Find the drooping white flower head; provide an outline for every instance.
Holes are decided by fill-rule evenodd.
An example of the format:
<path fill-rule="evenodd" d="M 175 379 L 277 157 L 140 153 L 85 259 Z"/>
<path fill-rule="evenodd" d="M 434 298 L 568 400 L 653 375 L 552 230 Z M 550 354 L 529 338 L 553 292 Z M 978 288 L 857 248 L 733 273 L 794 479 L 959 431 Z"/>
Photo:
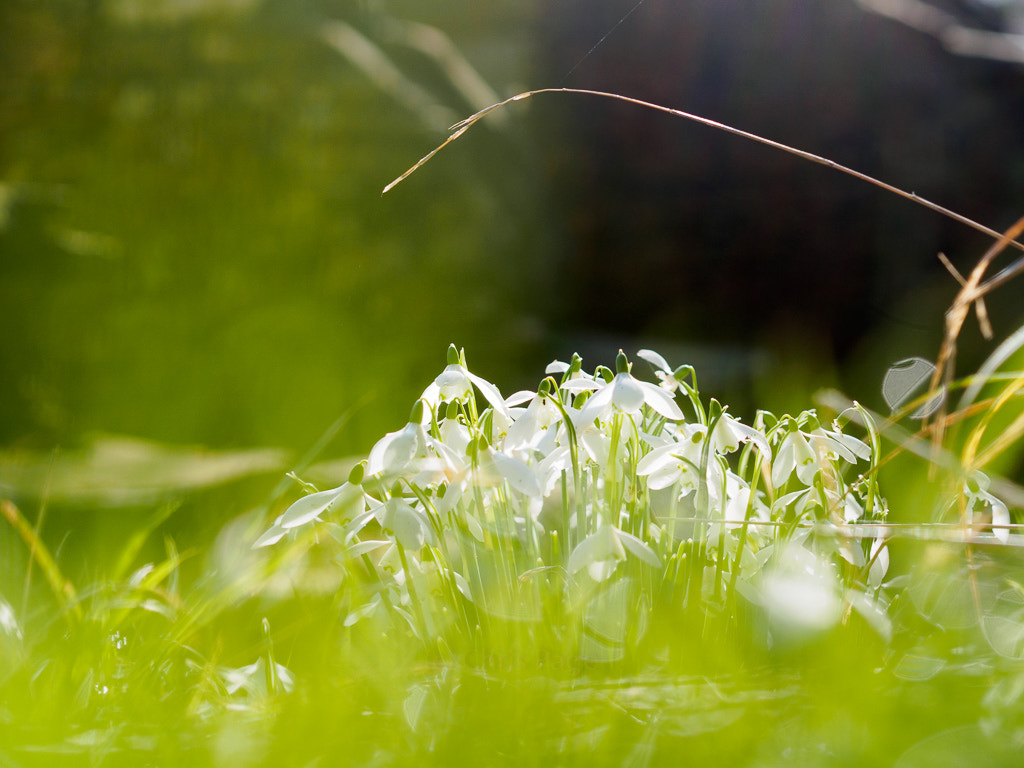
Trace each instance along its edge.
<path fill-rule="evenodd" d="M 597 390 L 586 402 L 580 412 L 578 426 L 583 426 L 600 419 L 611 409 L 624 413 L 636 414 L 645 404 L 654 411 L 667 419 L 679 421 L 684 418 L 683 413 L 676 404 L 672 395 L 656 385 L 638 380 L 629 373 L 629 367 L 625 354 L 620 350 L 616 363 L 617 372 L 609 383 L 602 385 L 596 380 L 585 384 L 576 384 L 576 388 L 588 388 Z"/>
<path fill-rule="evenodd" d="M 562 414 L 552 400 L 546 386 L 550 380 L 545 380 L 537 393 L 526 391 L 516 393 L 508 398 L 505 402 L 513 412 L 514 421 L 507 429 L 503 448 L 508 451 L 536 450 L 545 455 L 554 449 L 559 425 L 562 418 Z M 525 403 L 526 409 L 517 408 Z"/>
<path fill-rule="evenodd" d="M 512 417 L 497 387 L 486 380 L 470 372 L 462 360 L 461 355 L 452 344 L 449 349 L 447 366 L 424 391 L 421 398 L 435 410 L 439 403 L 455 400 L 464 400 L 472 396 L 474 384 L 486 400 L 496 412 L 510 422 Z"/>
<path fill-rule="evenodd" d="M 863 441 L 842 433 L 839 429 L 827 430 L 821 427 L 813 411 L 803 413 L 798 422 L 802 427 L 792 423 L 777 449 L 775 461 L 772 468 L 772 485 L 777 488 L 781 487 L 795 471 L 800 482 L 806 486 L 811 486 L 817 473 L 828 463 L 841 459 L 851 464 L 870 459 L 871 449 Z"/>
<path fill-rule="evenodd" d="M 1004 543 L 1008 543 L 1010 532 L 1008 528 L 999 526 L 1008 526 L 1011 522 L 1008 508 L 1006 504 L 988 491 L 990 480 L 988 476 L 979 471 L 975 471 L 963 482 L 964 493 L 968 502 L 968 514 L 972 517 L 976 513 L 986 509 L 991 516 L 991 523 L 998 527 L 991 529 L 995 538 Z"/>
<path fill-rule="evenodd" d="M 660 386 L 669 391 L 674 392 L 680 389 L 680 384 L 685 373 L 690 370 L 689 366 L 681 366 L 674 371 L 669 365 L 665 358 L 659 353 L 649 349 L 642 349 L 637 352 L 637 356 L 651 364 L 654 368 L 655 375 L 661 382 Z"/>
<path fill-rule="evenodd" d="M 309 524 L 329 514 L 350 521 L 356 519 L 366 508 L 365 496 L 360 485 L 363 469 L 361 463 L 352 470 L 349 481 L 335 488 L 311 493 L 299 499 L 289 506 L 257 540 L 252 546 L 256 549 L 272 545 L 284 538 L 290 531 Z"/>

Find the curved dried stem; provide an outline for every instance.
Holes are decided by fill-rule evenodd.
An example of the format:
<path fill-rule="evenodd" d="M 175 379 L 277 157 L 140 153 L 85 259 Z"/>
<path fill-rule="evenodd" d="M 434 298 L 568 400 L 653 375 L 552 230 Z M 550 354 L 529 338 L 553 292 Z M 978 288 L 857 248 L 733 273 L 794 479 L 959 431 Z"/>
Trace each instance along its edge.
<path fill-rule="evenodd" d="M 383 195 L 403 181 L 485 116 L 514 102 L 521 101 L 541 94 L 556 93 L 585 95 L 621 101 L 686 119 L 769 146 L 842 172 L 916 203 L 1000 241 L 1001 233 L 930 201 L 912 192 L 908 192 L 824 157 L 691 113 L 615 93 L 585 89 L 567 88 L 544 88 L 524 92 L 487 107 L 450 127 L 453 132 L 448 138 L 383 189 Z M 1016 233 L 1003 247 L 1010 245 L 1024 252 L 1024 244 L 1015 241 Z M 1018 272 L 1024 270 L 1024 261 L 1010 267 Z M 994 278 L 1005 282 L 1011 275 L 1005 277 L 1001 274 Z"/>
<path fill-rule="evenodd" d="M 1017 245 L 1016 240 L 1024 231 L 1024 217 L 1022 217 L 993 244 L 980 259 L 964 282 L 946 315 L 946 329 L 930 387 L 931 392 L 951 384 L 954 373 L 958 338 L 972 306 L 982 301 L 985 295 L 1020 271 L 1015 264 L 1010 267 L 1016 271 L 1005 277 L 1007 269 L 986 283 L 982 284 L 982 278 L 994 259 L 1008 246 Z M 938 451 L 944 435 L 945 402 L 936 415 L 937 428 L 933 431 L 933 453 Z"/>

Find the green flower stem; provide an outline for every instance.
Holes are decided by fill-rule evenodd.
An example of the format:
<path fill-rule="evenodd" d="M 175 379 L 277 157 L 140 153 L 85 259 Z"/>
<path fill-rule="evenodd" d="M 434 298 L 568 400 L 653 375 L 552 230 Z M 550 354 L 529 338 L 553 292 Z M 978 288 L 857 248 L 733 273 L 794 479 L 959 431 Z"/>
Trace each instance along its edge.
<path fill-rule="evenodd" d="M 727 482 L 727 465 L 723 456 L 716 456 L 722 467 L 722 477 L 720 493 L 721 503 L 721 520 L 719 527 L 718 553 L 716 567 L 715 585 L 713 597 L 716 603 L 721 596 L 722 575 L 726 559 L 726 509 L 728 501 L 726 496 Z"/>
<path fill-rule="evenodd" d="M 405 582 L 406 588 L 409 594 L 411 604 L 414 616 L 420 631 L 420 638 L 422 642 L 429 643 L 430 634 L 421 603 L 418 596 L 414 582 L 414 577 L 409 565 L 407 556 L 404 547 L 396 539 L 394 543 L 398 552 L 403 571 L 406 577 Z"/>
<path fill-rule="evenodd" d="M 621 506 L 621 499 L 618 493 L 618 472 L 619 464 L 617 460 L 618 447 L 621 436 L 622 422 L 622 417 L 621 413 L 616 413 L 612 420 L 611 427 L 609 455 L 605 473 L 605 503 L 606 523 L 618 527 L 617 513 Z"/>
<path fill-rule="evenodd" d="M 570 526 L 570 514 L 566 470 L 563 469 L 561 473 L 562 522 L 562 535 L 566 542 L 560 546 L 562 551 L 553 552 L 552 561 L 567 565 L 569 555 L 571 551 Z M 556 530 L 553 534 L 552 544 L 554 548 L 558 548 L 559 542 Z M 578 480 L 578 467 L 574 467 L 574 474 Z M 578 491 L 579 483 L 575 482 L 574 486 Z"/>
<path fill-rule="evenodd" d="M 707 476 L 714 430 L 723 412 L 722 411 L 707 424 L 704 442 L 702 446 L 700 466 L 698 476 L 698 484 L 696 509 L 699 520 L 696 524 L 695 534 L 702 542 L 704 538 L 704 524 L 710 513 L 710 503 Z"/>
<path fill-rule="evenodd" d="M 277 672 L 277 666 L 273 648 L 273 642 L 270 630 L 268 618 L 264 617 L 262 621 L 262 626 L 265 643 L 264 664 L 265 662 L 265 678 L 267 695 L 271 696 L 279 692 L 279 684 Z"/>
<path fill-rule="evenodd" d="M 758 451 L 758 458 L 754 466 L 754 470 L 751 477 L 749 497 L 743 523 L 740 529 L 740 533 L 734 560 L 727 597 L 727 602 L 732 608 L 733 615 L 736 610 L 736 587 L 741 568 L 742 558 L 748 537 L 748 532 L 755 505 L 763 458 Z"/>
<path fill-rule="evenodd" d="M 645 524 L 651 520 L 649 507 L 646 508 L 646 514 L 638 513 L 640 500 L 639 495 L 639 484 L 636 472 L 640 456 L 640 444 L 639 429 L 631 414 L 629 420 L 632 430 L 632 434 L 626 444 L 628 458 L 623 481 L 629 483 L 629 498 L 626 504 L 628 513 L 626 530 L 640 538 L 645 538 L 644 533 Z"/>
<path fill-rule="evenodd" d="M 582 494 L 582 475 L 579 457 L 578 437 L 572 421 L 561 399 L 560 391 L 556 386 L 552 386 L 550 398 L 560 412 L 567 435 L 567 440 L 573 474 L 577 518 L 577 529 L 583 517 Z M 578 541 L 571 540 L 569 528 L 569 518 L 565 484 L 565 476 L 563 471 L 563 514 L 565 522 L 565 531 L 566 541 L 564 549 L 566 561 L 563 565 L 567 564 L 567 558 Z"/>
<path fill-rule="evenodd" d="M 877 481 L 878 461 L 881 454 L 879 434 L 874 421 L 868 411 L 855 401 L 854 406 L 861 415 L 867 429 L 871 450 L 870 465 L 866 475 L 868 479 L 868 487 L 864 507 L 865 516 L 869 518 L 874 517 L 874 510 L 877 492 Z"/>

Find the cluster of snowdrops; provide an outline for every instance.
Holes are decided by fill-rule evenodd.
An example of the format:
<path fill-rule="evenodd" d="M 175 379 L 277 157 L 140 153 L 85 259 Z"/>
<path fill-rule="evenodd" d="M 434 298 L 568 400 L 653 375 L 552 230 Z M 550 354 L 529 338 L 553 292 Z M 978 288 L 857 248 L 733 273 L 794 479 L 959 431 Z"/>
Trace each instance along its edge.
<path fill-rule="evenodd" d="M 844 432 L 838 420 L 825 426 L 812 410 L 793 417 L 759 412 L 750 425 L 731 415 L 714 400 L 702 402 L 691 366 L 671 367 L 659 353 L 639 351 L 659 383 L 638 379 L 625 354 L 619 352 L 614 371 L 602 366 L 588 374 L 580 358 L 549 364 L 538 389 L 502 397 L 497 387 L 469 371 L 464 353 L 451 346 L 447 366 L 417 400 L 407 425 L 381 438 L 340 487 L 309 492 L 285 510 L 254 545 L 263 548 L 289 537 L 329 538 L 350 575 L 342 612 L 345 626 L 366 622 L 411 634 L 442 651 L 512 624 L 555 633 L 583 660 L 618 660 L 642 638 L 645 615 L 666 601 L 686 611 L 729 616 L 740 603 L 754 606 L 765 621 L 768 636 L 798 637 L 827 630 L 856 612 L 884 636 L 887 632 L 885 505 L 875 486 L 870 443 Z"/>

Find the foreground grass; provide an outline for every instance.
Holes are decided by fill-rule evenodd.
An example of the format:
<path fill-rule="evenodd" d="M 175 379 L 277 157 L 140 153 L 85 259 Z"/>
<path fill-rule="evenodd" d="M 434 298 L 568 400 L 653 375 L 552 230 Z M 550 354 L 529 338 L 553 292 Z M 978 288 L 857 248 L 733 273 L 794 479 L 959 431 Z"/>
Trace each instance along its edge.
<path fill-rule="evenodd" d="M 272 503 L 279 514 L 269 529 L 262 513 L 238 517 L 210 542 L 182 552 L 173 538 L 155 539 L 171 509 L 159 509 L 101 565 L 71 581 L 63 570 L 67 557 L 48 548 L 14 502 L 2 502 L 7 528 L 30 554 L 23 588 L 0 601 L 0 757 L 5 765 L 176 765 L 461 764 L 648 765 L 716 760 L 732 765 L 898 765 L 1015 764 L 1024 738 L 1024 592 L 1018 536 L 1002 501 L 987 490 L 1016 488 L 984 473 L 1017 450 L 1019 375 L 996 377 L 976 394 L 987 406 L 947 417 L 942 448 L 956 466 L 914 456 L 896 424 L 854 407 L 845 428 L 822 411 L 788 419 L 762 415 L 748 428 L 699 396 L 694 373 L 647 354 L 675 404 L 633 382 L 629 361 L 590 377 L 576 362 L 552 369 L 538 391 L 500 399 L 453 350 L 446 371 L 425 392 L 406 428 L 386 436 L 337 488 Z M 916 491 L 916 504 L 887 509 L 882 493 L 893 481 Z M 786 451 L 802 436 L 819 450 L 787 467 Z M 512 426 L 550 404 L 549 418 L 531 417 L 529 434 Z M 881 451 L 897 435 L 896 459 Z M 856 419 L 870 427 L 856 439 Z M 686 460 L 686 446 L 706 445 Z"/>

